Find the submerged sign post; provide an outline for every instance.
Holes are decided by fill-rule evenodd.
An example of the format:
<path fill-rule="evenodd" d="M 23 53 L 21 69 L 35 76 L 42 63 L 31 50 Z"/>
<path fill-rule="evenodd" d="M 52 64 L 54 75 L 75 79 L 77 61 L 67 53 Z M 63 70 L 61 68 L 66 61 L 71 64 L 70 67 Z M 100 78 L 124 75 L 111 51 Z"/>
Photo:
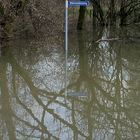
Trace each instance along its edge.
<path fill-rule="evenodd" d="M 68 7 L 84 6 L 88 6 L 89 5 L 89 1 L 85 0 L 80 1 L 82 0 L 65 0 L 65 50 L 66 54 L 65 58 L 66 60 L 65 61 L 66 65 L 65 74 L 66 72 L 65 79 L 65 89 L 66 87 L 65 92 L 65 97 L 67 94 L 67 64 L 68 50 Z"/>
<path fill-rule="evenodd" d="M 65 3 L 65 48 L 67 52 L 68 48 L 68 7 L 72 7 L 83 6 L 88 6 L 89 4 L 89 0 L 81 0 L 83 1 L 79 0 L 66 0 Z"/>

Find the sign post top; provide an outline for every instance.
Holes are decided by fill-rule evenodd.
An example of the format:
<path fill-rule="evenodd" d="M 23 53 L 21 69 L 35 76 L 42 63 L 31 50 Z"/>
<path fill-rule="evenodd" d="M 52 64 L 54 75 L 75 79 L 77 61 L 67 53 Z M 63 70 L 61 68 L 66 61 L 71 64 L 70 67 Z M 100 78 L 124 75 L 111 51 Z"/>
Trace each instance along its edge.
<path fill-rule="evenodd" d="M 89 1 L 85 0 L 87 1 L 83 1 L 77 0 L 79 1 L 73 0 L 68 0 L 68 6 L 72 7 L 81 6 L 88 6 L 89 5 Z"/>

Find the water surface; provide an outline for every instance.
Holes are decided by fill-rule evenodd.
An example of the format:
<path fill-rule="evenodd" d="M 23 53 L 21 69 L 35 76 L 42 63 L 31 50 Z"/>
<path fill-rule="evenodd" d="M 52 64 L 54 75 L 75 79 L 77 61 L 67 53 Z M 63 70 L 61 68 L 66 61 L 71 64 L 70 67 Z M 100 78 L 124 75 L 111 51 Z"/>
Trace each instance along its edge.
<path fill-rule="evenodd" d="M 94 28 L 93 32 L 75 32 L 69 34 L 69 49 L 67 63 L 65 66 L 65 53 L 62 39 L 60 44 L 57 41 L 52 39 L 51 41 L 43 39 L 38 40 L 19 40 L 9 43 L 4 43 L 0 49 L 0 139 L 5 140 L 53 140 L 57 139 L 64 140 L 125 140 L 140 139 L 140 57 L 140 51 L 139 28 L 133 27 L 135 28 L 114 29 L 114 28 L 98 30 Z M 118 38 L 119 40 L 106 41 L 107 38 Z M 66 71 L 65 67 L 67 64 L 67 78 L 65 77 Z M 97 42 L 100 38 L 102 41 Z M 68 93 L 65 92 L 66 88 Z"/>

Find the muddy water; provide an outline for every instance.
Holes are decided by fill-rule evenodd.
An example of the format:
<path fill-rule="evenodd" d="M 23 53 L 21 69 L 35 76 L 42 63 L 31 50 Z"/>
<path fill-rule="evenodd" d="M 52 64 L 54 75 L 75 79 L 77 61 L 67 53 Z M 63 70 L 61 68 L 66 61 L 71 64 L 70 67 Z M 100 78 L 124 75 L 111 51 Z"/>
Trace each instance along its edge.
<path fill-rule="evenodd" d="M 64 47 L 60 45 L 54 40 L 49 41 L 44 39 L 37 40 L 19 40 L 9 43 L 3 43 L 0 52 L 0 139 L 5 140 L 53 140 L 57 139 L 64 140 L 125 140 L 140 139 L 140 66 L 140 51 L 139 28 L 128 29 L 95 29 L 91 32 L 77 32 L 69 34 L 69 48 L 67 62 L 65 66 L 65 54 Z M 65 68 L 67 64 L 67 79 Z"/>

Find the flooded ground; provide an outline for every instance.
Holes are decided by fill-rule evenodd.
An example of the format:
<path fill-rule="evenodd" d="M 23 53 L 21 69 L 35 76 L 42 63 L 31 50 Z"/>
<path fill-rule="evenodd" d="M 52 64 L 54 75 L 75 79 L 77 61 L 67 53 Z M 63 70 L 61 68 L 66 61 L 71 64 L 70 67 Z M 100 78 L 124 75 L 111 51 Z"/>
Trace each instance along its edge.
<path fill-rule="evenodd" d="M 56 40 L 49 41 L 41 39 L 37 41 L 33 40 L 19 40 L 2 44 L 0 51 L 0 139 L 3 140 L 81 140 L 136 140 L 140 139 L 140 57 L 140 28 L 135 26 L 134 28 L 114 29 L 115 28 L 107 29 L 93 30 L 93 32 L 77 32 L 69 34 L 69 49 L 67 63 L 65 66 L 65 55 L 64 46 L 58 44 Z M 66 69 L 67 71 L 67 78 L 66 75 Z M 67 70 L 65 67 L 67 64 Z"/>

